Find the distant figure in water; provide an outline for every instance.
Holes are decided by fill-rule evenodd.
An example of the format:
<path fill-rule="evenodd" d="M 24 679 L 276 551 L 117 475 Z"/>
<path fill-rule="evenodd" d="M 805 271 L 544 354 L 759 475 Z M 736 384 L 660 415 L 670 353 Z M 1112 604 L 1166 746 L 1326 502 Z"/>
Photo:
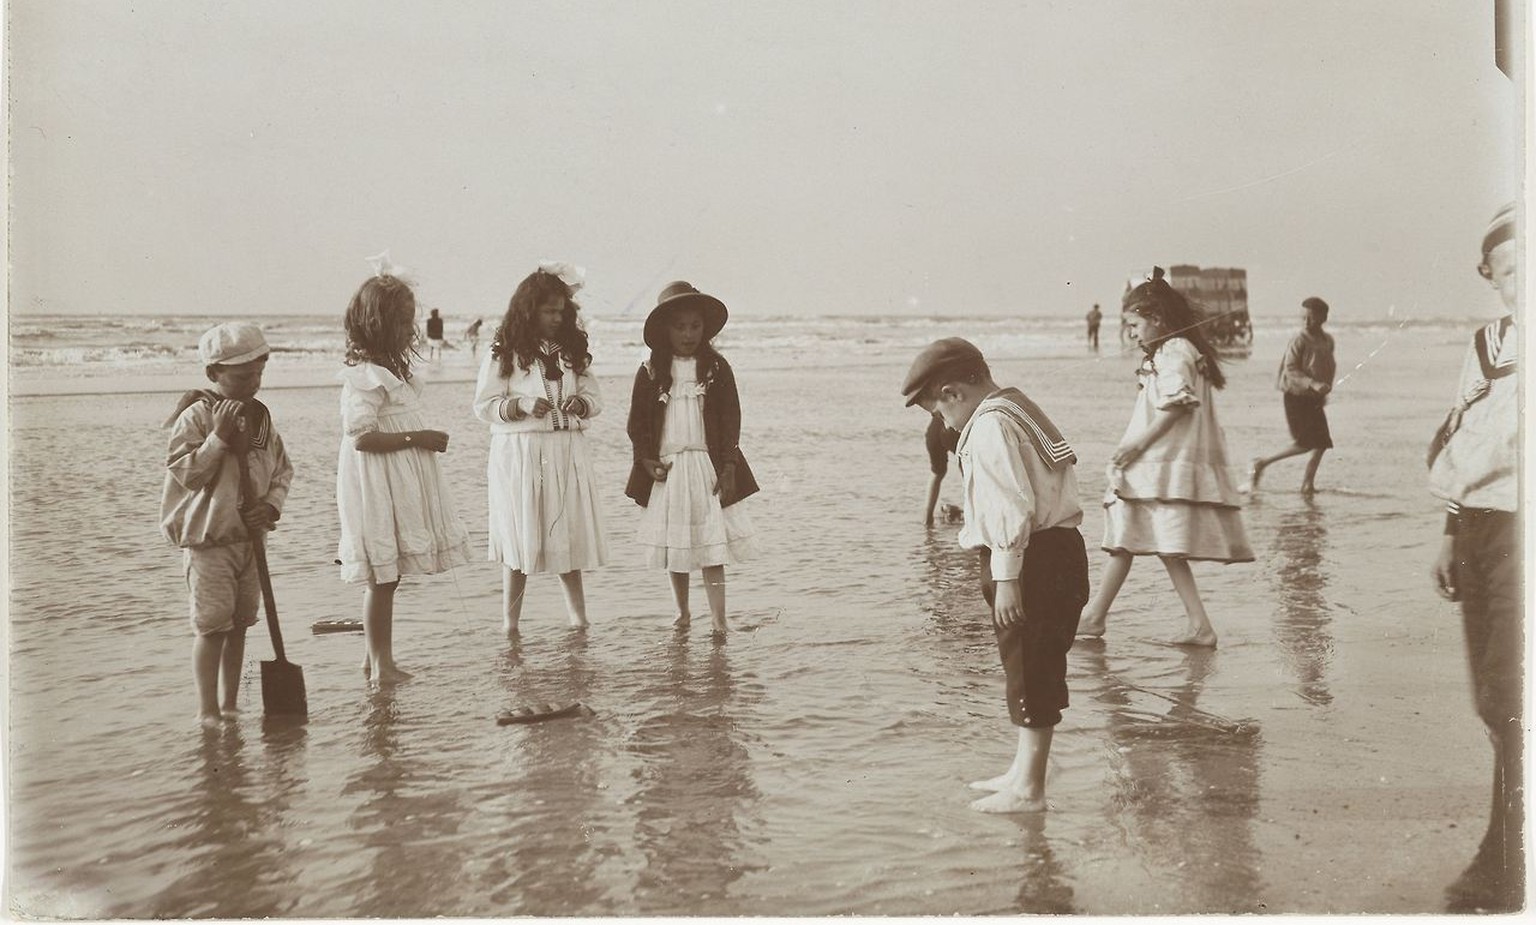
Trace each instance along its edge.
<path fill-rule="evenodd" d="M 1497 292 L 1506 314 L 1475 332 L 1461 372 L 1457 401 L 1430 445 L 1430 490 L 1447 504 L 1444 534 L 1432 572 L 1436 589 L 1443 599 L 1460 602 L 1476 710 L 1493 743 L 1492 804 L 1488 827 L 1472 863 L 1446 892 L 1450 912 L 1518 912 L 1525 897 L 1523 732 L 1524 654 L 1526 650 L 1521 572 L 1519 493 L 1520 395 L 1517 356 L 1522 309 L 1519 264 L 1522 251 L 1513 202 L 1497 213 L 1483 240 L 1478 271 Z"/>
<path fill-rule="evenodd" d="M 1283 394 L 1285 414 L 1293 444 L 1273 456 L 1256 458 L 1252 461 L 1246 491 L 1257 491 L 1262 473 L 1271 464 L 1295 456 L 1311 453 L 1304 473 L 1301 488 L 1303 495 L 1315 492 L 1315 477 L 1324 453 L 1333 446 L 1324 406 L 1332 389 L 1336 370 L 1333 338 L 1322 329 L 1329 315 L 1329 306 L 1322 298 L 1312 297 L 1303 301 L 1303 329 L 1293 337 L 1280 364 L 1276 385 Z"/>
<path fill-rule="evenodd" d="M 374 276 L 363 282 L 345 311 L 346 352 L 340 400 L 342 433 L 337 462 L 336 499 L 340 528 L 338 551 L 342 581 L 366 584 L 364 595 L 365 674 L 381 685 L 410 679 L 395 661 L 392 645 L 393 602 L 402 575 L 439 573 L 470 561 L 469 535 L 457 514 L 437 456 L 448 449 L 449 434 L 426 428 L 421 386 L 409 367 L 415 333 L 416 302 L 413 292 L 383 257 Z"/>
<path fill-rule="evenodd" d="M 1090 346 L 1095 352 L 1099 352 L 1099 331 L 1102 318 L 1102 312 L 1099 305 L 1095 303 L 1086 315 L 1087 327 L 1087 338 Z"/>
<path fill-rule="evenodd" d="M 193 670 L 199 704 L 198 721 L 209 728 L 220 726 L 225 714 L 236 714 L 247 627 L 257 623 L 261 596 L 251 535 L 276 528 L 294 471 L 267 408 L 256 399 L 270 351 L 260 327 L 246 323 L 224 323 L 209 330 L 200 338 L 198 352 L 212 389 L 189 392 L 180 401 L 169 442 L 161 508 L 161 533 L 182 549 L 194 637 Z M 242 482 L 242 455 L 248 479 Z"/>
<path fill-rule="evenodd" d="M 440 315 L 438 309 L 432 309 L 426 324 L 426 334 L 429 346 L 428 361 L 440 361 L 445 340 L 444 335 L 444 320 Z"/>
<path fill-rule="evenodd" d="M 477 354 L 481 328 L 483 323 L 483 319 L 477 318 L 466 328 L 465 337 L 469 345 L 471 358 L 472 361 Z"/>
<path fill-rule="evenodd" d="M 642 337 L 652 351 L 635 375 L 627 427 L 634 459 L 625 494 L 644 508 L 637 533 L 648 566 L 667 569 L 677 610 L 674 626 L 683 631 L 690 626 L 689 585 L 691 571 L 700 570 L 711 615 L 711 633 L 718 641 L 726 636 L 725 565 L 744 562 L 758 555 L 754 526 L 741 502 L 758 491 L 758 484 L 739 446 L 742 418 L 734 371 L 710 343 L 727 322 L 728 312 L 724 303 L 680 280 L 664 287 L 646 321 Z"/>
<path fill-rule="evenodd" d="M 982 593 L 989 607 L 1006 680 L 1006 700 L 1011 722 L 1018 730 L 1016 754 L 1009 769 L 998 777 L 971 783 L 971 788 L 991 793 L 971 803 L 971 809 L 992 813 L 1045 811 L 1046 770 L 1054 729 L 1068 703 L 1066 660 L 1088 592 L 1086 552 L 1078 527 L 1082 519 L 1074 468 L 1076 456 L 1047 415 L 1018 389 L 998 386 L 978 348 L 961 338 L 945 338 L 924 349 L 915 360 L 901 388 L 909 406 L 917 404 L 960 433 L 957 450 L 964 494 L 964 525 L 958 536 L 961 546 L 980 550 Z"/>
<path fill-rule="evenodd" d="M 1104 549 L 1111 556 L 1095 598 L 1084 613 L 1080 635 L 1103 636 L 1108 613 L 1137 555 L 1156 555 L 1161 559 L 1187 614 L 1186 630 L 1171 641 L 1176 645 L 1215 646 L 1218 640 L 1204 608 L 1189 561 L 1247 562 L 1254 560 L 1241 519 L 1239 491 L 1228 465 L 1224 436 L 1213 407 L 1214 392 L 1226 385 L 1217 354 L 1187 300 L 1165 281 L 1162 268 L 1154 268 L 1150 278 L 1127 293 L 1123 302 L 1145 357 L 1138 371 L 1138 395 L 1130 423 L 1114 453 L 1106 476 Z"/>
<path fill-rule="evenodd" d="M 956 431 L 948 427 L 941 416 L 934 412 L 931 416 L 925 435 L 925 444 L 930 462 L 931 476 L 928 489 L 925 508 L 924 524 L 929 527 L 933 526 L 935 513 L 943 480 L 947 474 L 948 456 L 956 451 L 959 435 Z"/>

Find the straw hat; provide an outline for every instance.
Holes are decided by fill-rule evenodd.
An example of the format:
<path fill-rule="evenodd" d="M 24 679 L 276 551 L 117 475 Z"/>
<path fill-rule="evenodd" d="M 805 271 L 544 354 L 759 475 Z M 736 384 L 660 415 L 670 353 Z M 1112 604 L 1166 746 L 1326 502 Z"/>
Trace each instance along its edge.
<path fill-rule="evenodd" d="M 663 288 L 658 296 L 657 306 L 648 314 L 644 327 L 644 343 L 652 348 L 665 347 L 668 343 L 666 331 L 669 316 L 673 311 L 684 308 L 697 309 L 701 312 L 704 329 L 704 340 L 708 341 L 718 334 L 727 322 L 728 311 L 725 305 L 718 299 L 700 292 L 692 285 L 684 281 L 674 281 Z"/>

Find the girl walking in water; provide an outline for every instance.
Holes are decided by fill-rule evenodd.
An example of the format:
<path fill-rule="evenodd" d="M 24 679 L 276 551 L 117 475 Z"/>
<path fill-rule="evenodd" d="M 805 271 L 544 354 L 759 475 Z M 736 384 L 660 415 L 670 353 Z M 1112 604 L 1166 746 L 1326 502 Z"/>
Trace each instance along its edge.
<path fill-rule="evenodd" d="M 1214 391 L 1226 385 L 1217 355 L 1187 300 L 1164 280 L 1162 268 L 1154 268 L 1151 277 L 1127 293 L 1123 302 L 1135 337 L 1146 355 L 1138 371 L 1139 392 L 1129 425 L 1111 459 L 1105 498 L 1105 533 L 1102 547 L 1111 556 L 1096 594 L 1082 615 L 1078 635 L 1103 636 L 1108 613 L 1137 555 L 1159 556 L 1183 604 L 1187 620 L 1186 630 L 1171 641 L 1178 645 L 1216 646 L 1217 638 L 1201 599 L 1189 562 L 1200 559 L 1227 563 L 1253 561 L 1241 518 L 1238 489 L 1228 463 L 1224 437 L 1213 404 Z"/>

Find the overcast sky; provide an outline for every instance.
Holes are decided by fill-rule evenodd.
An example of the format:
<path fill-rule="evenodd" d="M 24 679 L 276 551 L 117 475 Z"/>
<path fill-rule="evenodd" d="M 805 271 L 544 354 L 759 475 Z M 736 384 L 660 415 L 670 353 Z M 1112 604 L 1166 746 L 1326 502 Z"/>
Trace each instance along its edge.
<path fill-rule="evenodd" d="M 13 312 L 337 314 L 368 270 L 362 258 L 385 248 L 413 271 L 423 302 L 456 317 L 499 314 L 517 281 L 546 256 L 587 266 L 589 310 L 643 312 L 667 279 L 686 278 L 750 314 L 1076 314 L 1117 299 L 1128 271 L 1158 262 L 1247 267 L 1255 312 L 1288 312 L 1312 293 L 1329 299 L 1338 318 L 1494 313 L 1493 301 L 1473 270 L 1485 221 L 1519 190 L 1516 88 L 1493 66 L 1492 0 L 1106 0 L 1102 2 L 509 2 L 10 0 Z"/>

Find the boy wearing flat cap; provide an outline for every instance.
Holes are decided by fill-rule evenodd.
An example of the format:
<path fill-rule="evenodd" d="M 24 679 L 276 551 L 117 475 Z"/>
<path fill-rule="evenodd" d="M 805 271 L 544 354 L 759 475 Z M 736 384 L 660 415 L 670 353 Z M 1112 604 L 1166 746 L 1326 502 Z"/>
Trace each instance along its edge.
<path fill-rule="evenodd" d="M 207 728 L 220 725 L 224 714 L 235 712 L 247 627 L 257 622 L 260 594 L 251 536 L 274 528 L 291 483 L 293 469 L 266 407 L 255 399 L 270 352 L 261 329 L 252 323 L 225 323 L 208 330 L 199 341 L 199 355 L 213 388 L 188 392 L 178 405 L 169 442 L 161 512 L 161 531 L 170 542 L 182 548 L 194 636 L 193 667 L 199 702 L 198 721 Z M 218 695 L 222 675 L 223 698 Z"/>
<path fill-rule="evenodd" d="M 1076 455 L 1044 412 L 1018 389 L 998 386 L 978 348 L 961 338 L 944 338 L 924 349 L 916 358 L 902 387 L 908 406 L 919 405 L 960 433 L 956 454 L 962 479 L 964 524 L 958 536 L 962 547 L 980 550 L 982 593 L 992 611 L 994 629 L 1006 679 L 1006 695 L 1010 721 L 1019 729 L 1016 755 L 1008 771 L 996 778 L 971 783 L 973 789 L 991 792 L 970 805 L 977 811 L 996 813 L 1045 811 L 1045 776 L 1052 734 L 1067 704 L 1066 662 L 1088 594 L 1086 552 L 1078 527 L 1082 519 L 1075 473 Z"/>
<path fill-rule="evenodd" d="M 1525 893 L 1523 769 L 1524 615 L 1521 573 L 1519 498 L 1520 387 L 1517 372 L 1518 321 L 1521 294 L 1518 267 L 1521 254 L 1515 205 L 1511 202 L 1496 214 L 1483 238 L 1478 271 L 1498 294 L 1504 314 L 1476 331 L 1469 346 L 1459 382 L 1458 398 L 1430 447 L 1430 490 L 1448 505 L 1440 551 L 1432 570 L 1436 591 L 1447 600 L 1459 601 L 1477 714 L 1488 729 L 1493 748 L 1492 805 L 1488 827 L 1473 862 L 1447 892 L 1449 912 L 1513 912 L 1522 908 Z"/>

